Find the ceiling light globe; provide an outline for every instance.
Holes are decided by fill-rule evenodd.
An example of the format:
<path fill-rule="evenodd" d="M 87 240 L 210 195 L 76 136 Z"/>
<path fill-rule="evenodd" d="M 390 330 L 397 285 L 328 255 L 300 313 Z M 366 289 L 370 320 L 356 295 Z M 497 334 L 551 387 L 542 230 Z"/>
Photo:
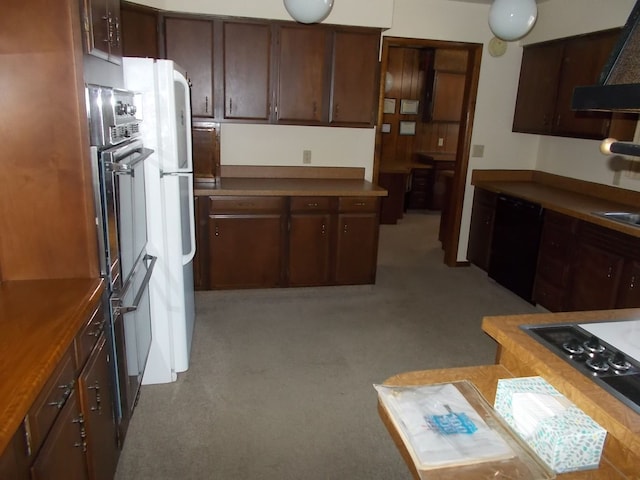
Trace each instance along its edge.
<path fill-rule="evenodd" d="M 284 0 L 284 5 L 288 13 L 298 22 L 307 24 L 318 23 L 325 19 L 329 14 L 333 5 L 333 0 Z"/>
<path fill-rule="evenodd" d="M 535 0 L 494 0 L 489 12 L 489 26 L 494 35 L 502 40 L 511 41 L 518 40 L 527 34 L 534 26 L 537 16 L 537 6 Z"/>

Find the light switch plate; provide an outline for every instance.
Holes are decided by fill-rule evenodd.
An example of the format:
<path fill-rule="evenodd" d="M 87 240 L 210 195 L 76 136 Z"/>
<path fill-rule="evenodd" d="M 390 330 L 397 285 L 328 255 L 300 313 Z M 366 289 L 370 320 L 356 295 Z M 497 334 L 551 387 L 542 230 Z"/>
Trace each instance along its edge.
<path fill-rule="evenodd" d="M 484 145 L 473 145 L 471 155 L 472 157 L 481 158 L 484 156 Z"/>

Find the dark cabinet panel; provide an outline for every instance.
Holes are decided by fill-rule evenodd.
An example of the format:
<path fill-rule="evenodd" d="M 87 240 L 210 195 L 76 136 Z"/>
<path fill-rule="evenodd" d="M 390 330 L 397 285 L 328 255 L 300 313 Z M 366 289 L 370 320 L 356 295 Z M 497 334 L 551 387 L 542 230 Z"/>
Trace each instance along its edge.
<path fill-rule="evenodd" d="M 289 244 L 288 282 L 289 286 L 308 286 L 327 285 L 330 280 L 330 256 L 332 223 L 330 212 L 323 213 L 292 213 L 290 219 Z"/>
<path fill-rule="evenodd" d="M 121 2 L 121 19 L 122 39 L 123 55 L 127 57 L 139 57 L 160 58 L 158 33 L 159 17 L 158 11 L 154 9 L 126 2 Z"/>
<path fill-rule="evenodd" d="M 279 77 L 277 92 L 277 121 L 285 123 L 321 124 L 327 122 L 328 67 L 328 56 L 330 49 L 330 39 L 329 30 L 312 26 L 284 25 L 278 28 L 278 54 L 277 58 Z"/>
<path fill-rule="evenodd" d="M 192 126 L 192 153 L 194 177 L 197 179 L 208 179 L 212 180 L 219 176 L 220 161 L 219 140 L 219 124 L 194 122 Z"/>
<path fill-rule="evenodd" d="M 513 131 L 519 132 L 580 138 L 602 139 L 614 133 L 620 139 L 630 140 L 633 136 L 633 131 L 637 116 L 630 114 L 613 114 L 606 112 L 572 111 L 571 106 L 573 91 L 576 86 L 596 84 L 603 67 L 619 35 L 619 28 L 524 46 L 518 91 L 514 116 Z"/>
<path fill-rule="evenodd" d="M 371 33 L 340 31 L 335 31 L 333 42 L 333 54 L 331 108 L 330 124 L 335 125 L 373 127 L 377 110 L 379 79 L 378 56 L 380 39 L 380 33 Z"/>
<path fill-rule="evenodd" d="M 223 22 L 224 66 L 224 119 L 262 120 L 267 121 L 270 117 L 271 103 L 270 99 L 271 91 L 271 28 L 270 24 Z"/>
<path fill-rule="evenodd" d="M 31 468 L 32 480 L 88 480 L 89 478 L 85 461 L 86 433 L 80 410 L 76 391 L 72 391 L 60 413 L 48 437 Z"/>
<path fill-rule="evenodd" d="M 174 61 L 186 71 L 186 75 L 191 84 L 191 100 L 193 116 L 214 117 L 213 92 L 213 21 L 187 18 L 181 18 L 165 17 L 165 45 L 166 57 Z"/>
<path fill-rule="evenodd" d="M 87 53 L 109 61 L 113 63 L 120 64 L 122 55 L 122 37 L 120 13 L 120 0 L 82 0 L 82 18 L 85 46 Z"/>
<path fill-rule="evenodd" d="M 622 276 L 618 295 L 618 299 L 616 304 L 617 308 L 636 308 L 640 307 L 640 259 L 634 260 L 636 259 L 627 261 Z"/>
<path fill-rule="evenodd" d="M 112 480 L 115 474 L 119 451 L 114 409 L 115 401 L 113 393 L 114 389 L 112 382 L 112 362 L 104 333 L 100 338 L 79 379 L 79 387 L 81 398 L 81 402 L 87 436 L 87 462 L 92 480 Z"/>
<path fill-rule="evenodd" d="M 496 194 L 476 187 L 474 193 L 474 197 L 470 227 L 467 257 L 470 262 L 485 271 L 488 271 L 495 214 Z"/>
<path fill-rule="evenodd" d="M 354 284 L 366 284 L 375 283 L 376 266 L 378 239 L 378 215 L 374 213 L 369 214 L 343 213 L 338 216 L 337 229 L 336 262 L 335 283 L 339 285 Z"/>
<path fill-rule="evenodd" d="M 462 105 L 466 78 L 466 74 L 462 73 L 453 73 L 436 71 L 434 79 L 434 89 L 432 110 L 431 121 L 438 122 L 460 122 L 462 113 Z"/>

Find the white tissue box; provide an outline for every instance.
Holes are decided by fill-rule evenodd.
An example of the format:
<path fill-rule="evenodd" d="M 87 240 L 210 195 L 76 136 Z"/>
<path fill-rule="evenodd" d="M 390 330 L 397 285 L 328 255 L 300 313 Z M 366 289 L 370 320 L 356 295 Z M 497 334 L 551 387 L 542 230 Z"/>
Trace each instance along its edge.
<path fill-rule="evenodd" d="M 524 377 L 526 378 L 502 379 L 498 382 L 494 409 L 507 423 L 536 453 L 555 473 L 561 473 L 598 468 L 606 435 L 606 431 L 567 399 L 541 377 Z M 532 395 L 516 395 L 516 411 L 519 416 L 519 420 L 514 419 L 514 394 L 528 393 Z"/>

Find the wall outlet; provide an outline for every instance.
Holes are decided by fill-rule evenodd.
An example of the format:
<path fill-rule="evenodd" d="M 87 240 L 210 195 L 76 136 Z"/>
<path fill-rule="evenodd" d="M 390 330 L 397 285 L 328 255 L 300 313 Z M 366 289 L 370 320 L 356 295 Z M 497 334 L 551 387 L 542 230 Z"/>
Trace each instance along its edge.
<path fill-rule="evenodd" d="M 311 150 L 303 150 L 303 164 L 310 164 L 311 162 L 311 154 L 312 154 Z"/>
<path fill-rule="evenodd" d="M 472 157 L 481 158 L 484 156 L 484 145 L 473 145 L 471 155 Z"/>
<path fill-rule="evenodd" d="M 438 137 L 437 145 L 440 147 L 444 146 L 444 138 L 440 137 L 439 139 Z"/>

